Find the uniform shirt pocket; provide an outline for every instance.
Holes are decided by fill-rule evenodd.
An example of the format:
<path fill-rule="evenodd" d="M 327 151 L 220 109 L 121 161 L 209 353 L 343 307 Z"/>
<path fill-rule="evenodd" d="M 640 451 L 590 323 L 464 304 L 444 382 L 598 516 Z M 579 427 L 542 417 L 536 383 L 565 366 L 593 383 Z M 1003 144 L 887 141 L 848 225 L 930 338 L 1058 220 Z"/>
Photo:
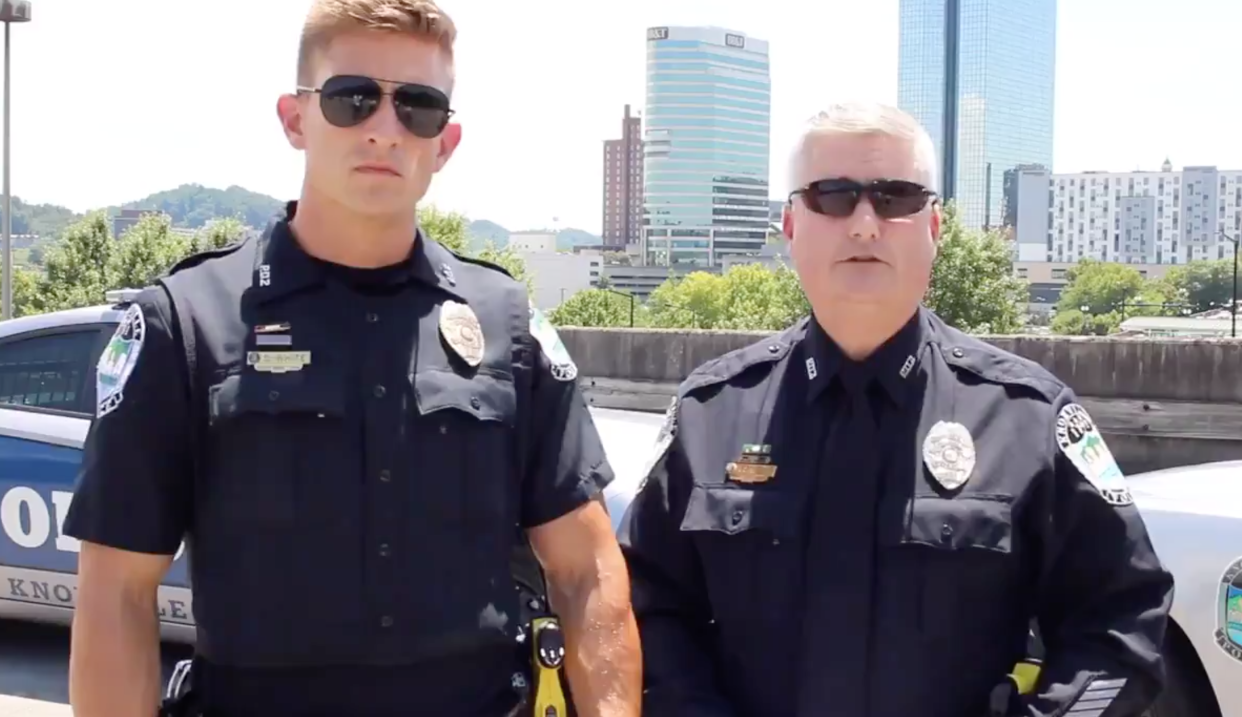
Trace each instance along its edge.
<path fill-rule="evenodd" d="M 519 485 L 514 437 L 517 403 L 514 383 L 508 376 L 485 372 L 466 377 L 446 369 L 425 369 L 413 375 L 412 380 L 418 412 L 414 419 L 415 467 L 436 477 L 434 484 L 446 492 L 432 498 L 437 507 L 442 526 L 467 542 L 496 540 L 499 526 L 516 523 L 516 501 Z"/>
<path fill-rule="evenodd" d="M 800 573 L 798 539 L 800 519 L 796 497 L 784 492 L 723 484 L 697 484 L 692 488 L 680 530 L 690 536 L 700 559 L 709 599 L 722 631 L 729 633 L 766 628 L 761 623 L 769 619 L 784 619 L 795 608 L 796 582 Z"/>
<path fill-rule="evenodd" d="M 1013 554 L 1015 533 L 1012 520 L 1012 495 L 968 494 L 950 498 L 917 494 L 908 502 L 905 530 L 881 536 L 880 553 L 881 565 L 879 597 L 882 621 L 891 615 L 909 621 L 911 607 L 917 608 L 914 623 L 922 634 L 932 636 L 947 631 L 942 637 L 953 638 L 951 632 L 969 624 L 972 631 L 1001 630 L 1009 624 L 1008 613 L 1022 602 L 1015 593 L 1020 572 Z"/>
<path fill-rule="evenodd" d="M 209 447 L 207 474 L 209 485 L 205 502 L 219 506 L 227 518 L 285 527 L 297 517 L 298 484 L 341 469 L 339 458 L 345 451 L 340 438 L 345 409 L 344 384 L 337 378 L 303 369 L 299 372 L 284 374 L 243 373 L 230 375 L 209 389 Z M 337 481 L 343 476 L 323 476 Z"/>

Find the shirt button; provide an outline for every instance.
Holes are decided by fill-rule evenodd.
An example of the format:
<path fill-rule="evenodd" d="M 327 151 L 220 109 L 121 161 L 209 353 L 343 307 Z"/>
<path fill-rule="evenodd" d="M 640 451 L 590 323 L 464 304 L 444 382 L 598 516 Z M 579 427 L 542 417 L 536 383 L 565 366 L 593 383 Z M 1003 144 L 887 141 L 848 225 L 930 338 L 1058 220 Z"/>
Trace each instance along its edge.
<path fill-rule="evenodd" d="M 379 472 L 379 480 L 382 482 L 387 483 L 391 482 L 391 473 L 388 469 L 384 469 Z"/>
<path fill-rule="evenodd" d="M 382 385 L 376 385 L 373 390 L 373 393 L 376 398 L 383 398 L 386 393 L 386 388 Z"/>
<path fill-rule="evenodd" d="M 269 392 L 268 396 L 269 400 L 274 401 L 278 400 L 280 395 L 278 391 L 273 390 Z"/>
<path fill-rule="evenodd" d="M 732 515 L 732 524 L 736 526 L 743 520 L 744 514 L 742 511 L 735 511 Z"/>
<path fill-rule="evenodd" d="M 394 624 L 394 620 L 390 615 L 385 615 L 380 618 L 380 623 L 381 627 L 386 628 L 390 628 Z"/>
<path fill-rule="evenodd" d="M 480 406 L 480 401 L 478 397 L 472 396 L 470 400 L 470 405 L 477 410 Z"/>
<path fill-rule="evenodd" d="M 381 557 L 389 557 L 390 553 L 391 553 L 389 544 L 385 543 L 380 543 L 378 552 Z"/>
<path fill-rule="evenodd" d="M 369 323 L 378 323 L 379 319 L 378 315 L 372 312 L 366 313 L 366 321 Z"/>

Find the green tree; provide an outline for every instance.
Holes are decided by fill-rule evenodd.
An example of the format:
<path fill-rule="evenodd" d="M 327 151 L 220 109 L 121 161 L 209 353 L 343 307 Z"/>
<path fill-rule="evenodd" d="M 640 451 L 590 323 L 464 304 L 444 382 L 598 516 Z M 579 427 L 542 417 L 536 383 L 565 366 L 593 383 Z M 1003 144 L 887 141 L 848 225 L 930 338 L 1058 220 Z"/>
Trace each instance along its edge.
<path fill-rule="evenodd" d="M 51 311 L 88 306 L 104 303 L 106 290 L 113 286 L 111 272 L 114 265 L 113 255 L 117 252 L 117 243 L 112 239 L 107 216 L 102 210 L 90 214 L 66 228 L 61 240 L 47 251 L 44 262 L 45 276 L 40 289 L 40 311 Z"/>
<path fill-rule="evenodd" d="M 1025 282 L 1015 277 L 1010 246 L 999 231 L 969 230 L 959 222 L 955 206 L 951 203 L 945 208 L 938 252 L 932 268 L 932 278 L 924 303 L 949 324 L 965 332 L 999 334 L 1014 333 L 1020 329 L 1028 290 Z"/>
<path fill-rule="evenodd" d="M 1233 298 L 1233 259 L 1224 259 L 1211 261 L 1198 261 L 1172 268 L 1160 282 L 1161 292 L 1176 302 L 1188 305 L 1192 312 L 1202 312 L 1214 308 L 1227 307 Z"/>
<path fill-rule="evenodd" d="M 510 248 L 497 248 L 493 243 L 489 242 L 486 246 L 475 254 L 477 258 L 503 267 L 514 278 L 526 285 L 528 292 L 534 292 L 533 276 L 529 272 L 524 259 Z"/>
<path fill-rule="evenodd" d="M 648 303 L 651 325 L 664 328 L 729 329 L 740 330 L 783 330 L 810 312 L 809 305 L 800 286 L 795 272 L 783 265 L 773 269 L 761 264 L 736 265 L 721 275 L 704 272 L 693 272 L 682 277 L 669 279 L 653 291 Z"/>
<path fill-rule="evenodd" d="M 454 252 L 465 255 L 469 253 L 469 237 L 468 232 L 469 222 L 463 214 L 455 212 L 443 212 L 433 205 L 425 205 L 418 208 L 418 223 L 421 230 L 434 240 Z"/>
<path fill-rule="evenodd" d="M 141 288 L 151 285 L 162 276 L 177 262 L 189 254 L 192 242 L 190 238 L 172 232 L 171 219 L 168 215 L 151 213 L 145 215 L 123 235 L 112 254 L 112 265 L 109 275 L 109 288 Z"/>
<path fill-rule="evenodd" d="M 24 267 L 14 267 L 12 271 L 13 285 L 13 318 L 41 313 L 44 311 L 41 291 L 43 287 L 41 275 L 37 271 Z"/>
<path fill-rule="evenodd" d="M 1067 270 L 1068 282 L 1062 292 L 1052 324 L 1053 331 L 1060 334 L 1105 335 L 1115 332 L 1126 316 L 1152 316 L 1179 312 L 1162 306 L 1171 303 L 1167 286 L 1162 282 L 1148 281 L 1131 265 L 1086 259 Z"/>
<path fill-rule="evenodd" d="M 193 235 L 189 245 L 188 254 L 195 254 L 210 250 L 222 248 L 243 240 L 245 236 L 246 229 L 240 220 L 234 217 L 215 218 L 209 221 Z"/>
<path fill-rule="evenodd" d="M 547 314 L 549 321 L 557 326 L 594 327 L 626 327 L 630 326 L 631 306 L 631 299 L 618 293 L 597 288 L 579 291 Z M 644 325 L 644 307 L 635 300 L 634 305 L 634 325 L 640 326 Z"/>

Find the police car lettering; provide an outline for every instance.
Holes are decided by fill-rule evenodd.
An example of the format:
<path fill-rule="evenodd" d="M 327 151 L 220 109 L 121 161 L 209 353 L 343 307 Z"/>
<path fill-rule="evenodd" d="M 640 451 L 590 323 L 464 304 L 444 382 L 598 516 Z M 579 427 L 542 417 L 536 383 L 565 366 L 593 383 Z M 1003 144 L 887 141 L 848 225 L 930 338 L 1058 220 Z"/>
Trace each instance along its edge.
<path fill-rule="evenodd" d="M 76 576 L 72 574 L 13 568 L 0 565 L 0 599 L 21 603 L 73 609 L 76 605 L 77 591 Z M 160 588 L 157 604 L 157 616 L 164 621 L 193 626 L 192 604 L 188 590 L 180 589 Z"/>
<path fill-rule="evenodd" d="M 1076 403 L 1071 403 L 1064 406 L 1058 413 L 1055 425 L 1055 434 L 1058 446 L 1079 472 L 1097 489 L 1107 502 L 1115 506 L 1131 505 L 1133 500 L 1121 471 L 1093 420 L 1084 407 Z"/>

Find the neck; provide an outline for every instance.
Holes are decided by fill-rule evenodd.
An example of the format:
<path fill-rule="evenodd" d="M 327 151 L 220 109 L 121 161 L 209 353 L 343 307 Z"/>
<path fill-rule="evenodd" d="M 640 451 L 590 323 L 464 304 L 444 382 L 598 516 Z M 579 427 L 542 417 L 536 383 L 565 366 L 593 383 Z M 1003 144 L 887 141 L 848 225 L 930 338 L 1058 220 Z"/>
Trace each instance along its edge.
<path fill-rule="evenodd" d="M 384 216 L 362 215 L 316 191 L 308 185 L 304 186 L 295 215 L 290 224 L 299 244 L 306 253 L 321 260 L 345 266 L 361 268 L 376 268 L 400 263 L 408 257 L 417 235 L 417 213 Z"/>
<path fill-rule="evenodd" d="M 840 348 L 847 357 L 854 361 L 865 360 L 902 329 L 913 316 L 915 311 L 902 313 L 877 308 L 873 310 L 852 306 L 832 311 L 814 312 L 814 318 L 822 329 Z"/>

